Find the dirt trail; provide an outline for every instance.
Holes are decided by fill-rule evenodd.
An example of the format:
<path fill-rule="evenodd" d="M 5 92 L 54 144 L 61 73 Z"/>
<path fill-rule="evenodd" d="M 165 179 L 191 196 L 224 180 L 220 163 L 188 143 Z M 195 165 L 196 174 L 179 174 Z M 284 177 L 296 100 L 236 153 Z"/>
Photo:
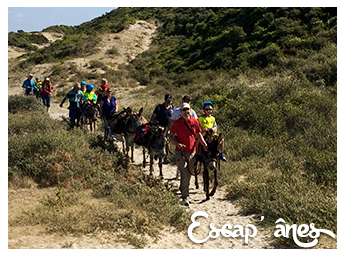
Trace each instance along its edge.
<path fill-rule="evenodd" d="M 190 182 L 190 197 L 191 205 L 185 209 L 191 212 L 204 211 L 209 215 L 209 219 L 201 218 L 197 219 L 201 222 L 201 227 L 195 230 L 194 235 L 197 239 L 202 239 L 208 236 L 210 223 L 214 223 L 216 228 L 220 229 L 224 224 L 241 225 L 253 224 L 258 228 L 258 234 L 253 238 L 249 238 L 249 242 L 246 246 L 243 238 L 225 238 L 221 236 L 215 239 L 211 238 L 203 244 L 196 244 L 189 239 L 187 233 L 188 226 L 183 232 L 178 232 L 172 227 L 165 228 L 156 242 L 149 238 L 145 249 L 196 249 L 207 248 L 211 249 L 272 248 L 270 239 L 274 235 L 270 232 L 261 230 L 258 217 L 253 215 L 245 216 L 241 215 L 238 208 L 230 201 L 226 199 L 225 188 L 220 187 L 210 200 L 204 202 L 205 196 L 202 185 L 196 190 L 194 183 L 194 176 Z M 86 248 L 113 248 L 130 249 L 134 247 L 118 239 L 117 234 L 111 234 L 107 232 L 101 232 L 80 236 L 62 236 L 45 232 L 44 226 L 37 225 L 33 227 L 9 227 L 8 238 L 8 248 L 73 248 L 77 249 Z M 156 28 L 145 22 L 138 22 L 128 30 L 128 33 L 123 33 L 117 36 L 110 34 L 103 38 L 103 42 L 109 42 L 109 45 L 102 45 L 102 49 L 96 57 L 106 56 L 105 52 L 115 44 L 120 54 L 116 58 L 117 65 L 133 58 L 137 53 L 147 49 L 152 35 Z M 53 193 L 52 189 L 38 189 L 34 187 L 29 189 L 9 189 L 8 195 L 9 217 L 17 211 L 17 205 L 22 206 L 24 202 L 30 202 L 31 206 L 37 204 L 44 194 Z M 163 165 L 164 182 L 168 182 L 170 188 L 180 196 L 178 189 L 180 180 L 175 180 L 177 168 L 174 164 Z M 53 96 L 51 104 L 50 114 L 53 119 L 60 120 L 64 117 L 68 117 L 67 101 L 63 109 L 59 107 L 60 102 Z M 133 92 L 137 89 L 141 89 L 142 85 L 134 88 L 117 88 L 115 94 L 123 106 L 129 102 L 133 103 Z M 8 95 L 23 94 L 23 89 L 19 86 L 12 86 L 24 80 L 24 75 L 9 83 Z M 142 149 L 135 149 L 135 166 L 142 169 Z M 22 54 L 14 49 L 9 47 L 9 58 Z M 154 175 L 158 176 L 158 167 L 156 162 Z M 36 67 L 36 69 L 47 68 L 49 64 Z M 127 42 L 135 42 L 135 44 L 129 47 Z M 143 170 L 148 174 L 149 166 Z M 97 132 L 101 134 L 104 132 L 99 130 Z M 126 60 L 123 62 L 119 59 Z"/>
<path fill-rule="evenodd" d="M 209 214 L 208 220 L 202 217 L 195 219 L 201 223 L 201 225 L 198 230 L 193 231 L 194 237 L 201 240 L 207 237 L 210 231 L 209 224 L 214 223 L 216 228 L 221 229 L 222 226 L 227 223 L 233 226 L 236 224 L 242 225 L 244 229 L 247 224 L 252 224 L 256 226 L 258 230 L 257 236 L 249 240 L 249 242 L 246 246 L 242 237 L 234 238 L 225 238 L 221 236 L 215 239 L 209 238 L 204 244 L 197 244 L 191 241 L 187 234 L 187 226 L 183 232 L 178 232 L 173 228 L 166 228 L 162 233 L 157 243 L 152 242 L 145 248 L 156 249 L 241 249 L 274 248 L 270 245 L 273 233 L 266 231 L 262 231 L 257 220 L 256 216 L 252 215 L 244 216 L 239 213 L 239 209 L 230 201 L 226 199 L 225 188 L 221 187 L 217 190 L 214 196 L 209 200 L 205 202 L 205 194 L 203 190 L 202 178 L 200 176 L 200 188 L 196 189 L 194 182 L 194 176 L 190 181 L 190 205 L 186 210 L 193 212 L 203 211 Z M 175 180 L 177 167 L 171 164 L 163 165 L 164 182 L 168 182 L 172 190 L 178 190 L 180 180 Z M 142 154 L 140 149 L 134 151 L 136 163 L 142 161 Z M 154 163 L 154 175 L 157 176 L 159 175 L 157 163 Z M 147 174 L 149 173 L 149 166 L 144 169 Z M 180 196 L 180 190 L 176 194 Z"/>
<path fill-rule="evenodd" d="M 172 227 L 163 230 L 158 240 L 154 241 L 148 237 L 147 249 L 199 249 L 203 248 L 212 249 L 249 248 L 247 249 L 260 248 L 272 248 L 271 243 L 272 233 L 270 232 L 261 230 L 258 217 L 253 215 L 244 216 L 239 213 L 239 209 L 230 201 L 226 199 L 225 188 L 219 187 L 214 196 L 210 200 L 205 201 L 205 195 L 203 191 L 202 178 L 200 176 L 200 188 L 196 189 L 194 183 L 194 177 L 192 177 L 190 183 L 190 206 L 185 209 L 191 212 L 203 211 L 209 214 L 209 219 L 199 218 L 201 225 L 194 233 L 195 238 L 199 239 L 203 239 L 208 236 L 210 223 L 214 223 L 216 228 L 220 229 L 225 224 L 242 225 L 244 229 L 247 224 L 252 224 L 257 227 L 258 233 L 254 238 L 250 238 L 247 246 L 244 242 L 244 238 L 239 237 L 235 238 L 225 238 L 221 236 L 215 239 L 209 238 L 209 240 L 202 244 L 197 244 L 191 241 L 187 234 L 187 226 L 183 232 L 178 232 Z M 107 232 L 99 232 L 95 234 L 75 237 L 73 236 L 66 236 L 62 237 L 54 234 L 47 234 L 41 235 L 44 231 L 44 227 L 36 226 L 29 231 L 22 227 L 11 228 L 9 234 L 9 248 L 128 248 L 133 248 L 132 246 L 118 241 L 115 234 L 110 234 Z M 180 180 L 175 180 L 177 168 L 174 164 L 163 165 L 164 182 L 169 183 L 170 189 L 176 192 L 180 197 L 178 189 Z M 68 111 L 66 107 L 62 108 L 58 106 L 59 102 L 53 102 L 49 113 L 55 120 L 61 120 L 63 116 L 68 118 Z M 142 149 L 137 147 L 134 151 L 135 166 L 142 169 L 149 175 L 149 166 L 143 169 L 142 164 Z M 125 102 L 132 98 L 133 91 L 142 87 L 138 87 L 131 90 L 125 90 L 117 92 L 121 99 L 121 102 Z M 35 189 L 25 189 L 18 193 L 24 193 L 27 199 L 32 200 L 32 194 L 37 195 Z M 154 162 L 154 175 L 159 176 L 157 161 Z M 116 141 L 120 149 L 121 147 L 121 141 Z M 9 196 L 17 192 L 10 190 Z M 40 194 L 46 193 L 43 189 Z M 98 130 L 101 135 L 103 131 Z"/>

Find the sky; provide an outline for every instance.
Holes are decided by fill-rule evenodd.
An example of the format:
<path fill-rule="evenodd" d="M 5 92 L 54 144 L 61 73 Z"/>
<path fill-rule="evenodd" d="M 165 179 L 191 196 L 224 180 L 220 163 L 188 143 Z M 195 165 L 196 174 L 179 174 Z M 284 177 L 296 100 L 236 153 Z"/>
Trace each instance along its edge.
<path fill-rule="evenodd" d="M 46 28 L 55 25 L 65 25 L 72 26 L 79 25 L 85 22 L 108 13 L 117 7 L 8 7 L 8 32 L 17 32 L 18 30 L 22 30 L 26 32 L 41 31 Z"/>

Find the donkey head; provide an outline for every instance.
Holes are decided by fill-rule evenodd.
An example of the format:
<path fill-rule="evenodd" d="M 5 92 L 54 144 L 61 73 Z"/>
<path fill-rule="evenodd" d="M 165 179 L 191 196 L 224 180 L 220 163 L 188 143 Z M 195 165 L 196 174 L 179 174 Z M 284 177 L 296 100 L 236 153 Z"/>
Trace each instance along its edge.
<path fill-rule="evenodd" d="M 126 121 L 125 126 L 125 130 L 129 133 L 135 133 L 137 129 L 138 128 L 143 124 L 142 119 L 143 108 L 142 107 L 138 113 L 132 113 L 131 109 L 129 108 L 127 108 L 126 111 L 128 115 L 128 119 Z"/>
<path fill-rule="evenodd" d="M 210 131 L 207 131 L 207 132 L 204 138 L 207 143 L 208 146 L 207 159 L 209 159 L 209 166 L 212 171 L 215 168 L 218 157 L 221 152 L 220 149 L 220 144 L 223 139 L 223 137 L 222 133 L 220 133 L 217 135 L 212 135 Z"/>
<path fill-rule="evenodd" d="M 96 121 L 97 118 L 99 113 L 98 110 L 97 106 L 95 105 L 87 105 L 85 109 L 85 116 L 90 119 L 92 119 L 92 121 Z"/>
<path fill-rule="evenodd" d="M 152 134 L 152 135 L 150 138 L 149 147 L 155 150 L 156 151 L 160 151 L 162 155 L 166 154 L 166 149 L 167 137 L 166 139 L 164 128 L 157 125 L 158 124 L 154 124 L 150 126 L 150 130 Z"/>

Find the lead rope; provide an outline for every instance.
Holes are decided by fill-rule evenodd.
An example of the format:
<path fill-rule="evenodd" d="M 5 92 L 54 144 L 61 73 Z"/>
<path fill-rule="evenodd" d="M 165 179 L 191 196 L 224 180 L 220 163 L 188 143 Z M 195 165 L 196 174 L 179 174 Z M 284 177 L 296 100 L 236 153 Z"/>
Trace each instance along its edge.
<path fill-rule="evenodd" d="M 188 161 L 187 161 L 185 149 L 184 148 L 181 152 L 181 155 L 184 161 L 185 162 L 190 162 Z M 190 174 L 191 175 L 195 175 L 195 173 L 190 170 L 190 165 L 187 163 L 187 167 L 188 171 Z"/>

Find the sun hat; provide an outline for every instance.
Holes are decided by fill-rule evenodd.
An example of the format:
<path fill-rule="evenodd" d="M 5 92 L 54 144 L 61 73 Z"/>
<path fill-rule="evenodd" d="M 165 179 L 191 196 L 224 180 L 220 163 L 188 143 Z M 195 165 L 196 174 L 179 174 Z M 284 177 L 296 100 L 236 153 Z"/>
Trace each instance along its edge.
<path fill-rule="evenodd" d="M 184 110 L 182 109 L 186 108 L 190 109 L 190 105 L 187 103 L 182 103 L 181 108 L 179 109 Z"/>

